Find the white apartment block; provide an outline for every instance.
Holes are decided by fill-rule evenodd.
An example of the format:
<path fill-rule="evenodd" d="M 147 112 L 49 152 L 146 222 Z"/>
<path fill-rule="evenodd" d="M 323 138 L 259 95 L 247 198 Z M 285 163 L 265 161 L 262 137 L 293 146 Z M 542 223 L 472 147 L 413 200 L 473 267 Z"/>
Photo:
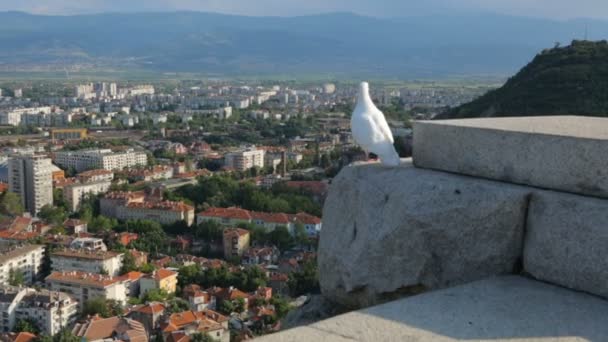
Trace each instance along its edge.
<path fill-rule="evenodd" d="M 51 336 L 55 335 L 62 329 L 66 327 L 71 327 L 75 322 L 78 316 L 78 302 L 73 299 L 65 293 L 44 290 L 26 289 L 27 292 L 18 304 L 15 311 L 15 317 L 16 321 L 23 319 L 29 319 L 34 321 L 44 334 Z"/>
<path fill-rule="evenodd" d="M 53 252 L 51 255 L 52 269 L 55 271 L 79 271 L 89 273 L 106 273 L 112 276 L 118 275 L 122 266 L 123 254 L 115 252 L 98 250 L 76 249 L 64 249 L 64 250 Z"/>
<path fill-rule="evenodd" d="M 8 172 L 9 180 L 9 191 L 13 192 L 19 195 L 26 210 L 36 216 L 43 206 L 53 204 L 53 192 L 52 179 L 53 165 L 50 158 L 40 155 L 25 156 L 14 156 L 9 161 L 9 168 Z"/>
<path fill-rule="evenodd" d="M 107 180 L 100 181 L 85 183 L 76 183 L 64 186 L 63 191 L 64 196 L 68 204 L 69 209 L 72 211 L 77 211 L 81 203 L 87 196 L 91 195 L 95 195 L 106 192 L 110 189 L 111 185 L 111 181 Z"/>
<path fill-rule="evenodd" d="M 25 289 L 22 289 L 10 287 L 2 287 L 0 290 L 0 310 L 2 313 L 2 319 L 0 319 L 0 331 L 4 333 L 9 332 L 13 330 L 16 323 L 16 309 L 20 302 L 27 292 Z"/>
<path fill-rule="evenodd" d="M 21 272 L 24 277 L 25 284 L 30 284 L 34 283 L 40 274 L 40 269 L 43 262 L 45 247 L 42 245 L 14 245 L 10 246 L 6 245 L 0 248 L 0 286 L 8 285 L 10 272 L 11 268 L 15 272 Z"/>
<path fill-rule="evenodd" d="M 146 153 L 132 150 L 128 150 L 123 152 L 113 152 L 109 149 L 91 149 L 87 150 L 58 152 L 55 155 L 55 163 L 65 168 L 73 168 L 78 172 L 95 169 L 115 170 L 119 170 L 136 166 L 143 166 L 147 165 L 147 157 Z"/>
<path fill-rule="evenodd" d="M 84 272 L 72 271 L 52 272 L 45 280 L 48 288 L 54 291 L 58 291 L 63 292 L 71 296 L 77 300 L 82 308 L 84 303 L 91 299 L 98 298 L 112 299 L 124 304 L 127 299 L 127 291 L 125 285 L 119 278 L 105 275 Z"/>
<path fill-rule="evenodd" d="M 231 152 L 226 154 L 224 159 L 226 167 L 232 168 L 238 171 L 245 171 L 254 167 L 264 168 L 265 162 L 265 150 L 258 149 L 254 146 L 250 146 L 241 151 Z"/>
<path fill-rule="evenodd" d="M 52 107 L 48 106 L 42 107 L 20 108 L 4 110 L 0 111 L 0 125 L 18 126 L 22 124 L 25 124 L 25 120 L 24 116 L 28 114 L 52 114 Z"/>

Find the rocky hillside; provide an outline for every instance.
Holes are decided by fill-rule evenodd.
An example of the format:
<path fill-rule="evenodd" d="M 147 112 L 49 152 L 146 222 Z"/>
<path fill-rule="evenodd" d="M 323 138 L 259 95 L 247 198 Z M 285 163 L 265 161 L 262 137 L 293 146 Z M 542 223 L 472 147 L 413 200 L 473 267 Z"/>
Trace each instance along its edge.
<path fill-rule="evenodd" d="M 585 41 L 573 41 L 571 45 L 544 50 L 514 76 L 508 80 L 504 86 L 488 93 L 477 99 L 440 115 L 436 118 L 457 118 L 511 116 L 553 115 L 568 114 L 598 116 L 608 116 L 608 43 L 604 41 L 595 42 Z"/>

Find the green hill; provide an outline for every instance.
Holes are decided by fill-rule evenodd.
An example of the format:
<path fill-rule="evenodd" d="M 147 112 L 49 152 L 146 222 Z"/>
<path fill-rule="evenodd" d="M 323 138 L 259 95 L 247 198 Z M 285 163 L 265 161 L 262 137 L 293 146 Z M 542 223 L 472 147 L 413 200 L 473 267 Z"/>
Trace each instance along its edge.
<path fill-rule="evenodd" d="M 566 114 L 596 116 L 608 116 L 608 43 L 604 41 L 595 42 L 585 41 L 573 41 L 570 46 L 547 49 L 538 54 L 531 62 L 512 77 L 500 88 L 489 92 L 483 96 L 471 102 L 452 109 L 438 116 L 443 119 L 450 118 L 549 115 L 562 115 Z"/>

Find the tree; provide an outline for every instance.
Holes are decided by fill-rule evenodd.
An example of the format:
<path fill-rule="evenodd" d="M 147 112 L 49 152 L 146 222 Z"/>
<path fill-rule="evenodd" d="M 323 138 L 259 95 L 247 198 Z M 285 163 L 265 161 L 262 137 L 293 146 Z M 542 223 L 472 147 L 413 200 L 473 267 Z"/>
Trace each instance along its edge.
<path fill-rule="evenodd" d="M 82 316 L 84 317 L 98 315 L 105 318 L 121 315 L 123 311 L 122 307 L 119 302 L 110 299 L 106 299 L 102 297 L 97 297 L 89 300 L 84 303 L 82 311 Z"/>
<path fill-rule="evenodd" d="M 17 269 L 18 270 L 16 270 L 12 268 L 9 271 L 9 279 L 8 281 L 10 286 L 20 286 L 24 284 L 25 282 L 25 278 L 23 272 Z"/>
<path fill-rule="evenodd" d="M 168 301 L 167 302 L 167 313 L 169 314 L 182 312 L 188 310 L 189 310 L 190 307 L 188 302 L 183 299 L 179 298 L 174 298 Z"/>
<path fill-rule="evenodd" d="M 128 273 L 132 271 L 136 271 L 138 269 L 135 258 L 131 253 L 130 251 L 125 251 L 123 255 L 122 266 L 120 270 L 120 275 Z"/>
<path fill-rule="evenodd" d="M 37 324 L 33 319 L 28 318 L 26 319 L 20 319 L 17 321 L 13 330 L 15 332 L 28 332 L 34 334 L 38 334 L 40 333 L 40 329 Z"/>
<path fill-rule="evenodd" d="M 288 285 L 292 294 L 295 296 L 303 295 L 304 294 L 314 292 L 318 292 L 319 286 L 318 272 L 316 260 L 312 260 L 305 263 L 300 271 L 294 272 L 289 275 Z"/>
<path fill-rule="evenodd" d="M 63 207 L 56 207 L 52 205 L 44 205 L 40 210 L 38 216 L 42 219 L 54 225 L 61 225 L 65 220 L 67 215 Z"/>
<path fill-rule="evenodd" d="M 6 190 L 0 199 L 0 213 L 11 216 L 19 216 L 23 214 L 24 208 L 20 196 L 15 193 Z"/>
<path fill-rule="evenodd" d="M 238 313 L 243 313 L 245 310 L 245 300 L 242 298 L 237 298 L 233 303 L 234 311 Z"/>
<path fill-rule="evenodd" d="M 192 334 L 190 337 L 190 341 L 193 342 L 216 342 L 217 340 L 213 338 L 209 335 L 207 333 L 197 332 L 199 333 Z"/>
<path fill-rule="evenodd" d="M 145 293 L 142 299 L 145 303 L 146 301 L 150 302 L 164 302 L 169 296 L 169 295 L 165 290 L 161 289 L 151 289 Z"/>
<path fill-rule="evenodd" d="M 274 306 L 277 317 L 279 320 L 285 317 L 289 311 L 291 307 L 286 299 L 280 296 L 274 296 L 274 297 L 270 299 L 270 304 Z"/>
<path fill-rule="evenodd" d="M 230 315 L 231 313 L 235 311 L 235 307 L 233 303 L 231 301 L 227 300 L 222 300 L 218 307 L 218 311 L 226 315 Z"/>
<path fill-rule="evenodd" d="M 71 329 L 67 328 L 63 328 L 60 332 L 53 336 L 53 342 L 81 342 L 81 338 L 80 338 L 76 336 L 72 333 Z"/>

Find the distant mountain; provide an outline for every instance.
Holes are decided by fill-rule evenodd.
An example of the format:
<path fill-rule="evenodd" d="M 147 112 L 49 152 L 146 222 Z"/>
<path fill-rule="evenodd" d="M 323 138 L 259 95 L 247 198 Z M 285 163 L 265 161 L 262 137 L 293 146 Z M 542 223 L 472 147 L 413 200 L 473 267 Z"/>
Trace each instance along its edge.
<path fill-rule="evenodd" d="M 444 113 L 436 118 L 459 118 L 509 116 L 551 115 L 571 114 L 576 115 L 608 116 L 608 43 L 604 41 L 595 42 L 585 41 L 574 41 L 571 45 L 544 50 L 500 88 L 489 92 L 480 98 Z"/>
<path fill-rule="evenodd" d="M 555 40 L 565 42 L 583 36 L 586 24 L 594 37 L 608 37 L 608 21 L 557 21 L 487 14 L 413 17 L 392 19 L 381 19 L 342 13 L 296 17 L 251 17 L 195 12 L 109 14 L 65 16 L 42 16 L 16 12 L 2 12 L 0 16 L 0 70 L 27 70 L 45 66 L 60 68 L 66 66 L 83 65 L 100 68 L 140 69 L 167 72 L 197 72 L 226 75 L 243 74 L 304 74 L 361 75 L 381 77 L 439 77 L 469 75 L 504 75 L 512 72 L 525 63 L 537 50 L 554 45 Z"/>

